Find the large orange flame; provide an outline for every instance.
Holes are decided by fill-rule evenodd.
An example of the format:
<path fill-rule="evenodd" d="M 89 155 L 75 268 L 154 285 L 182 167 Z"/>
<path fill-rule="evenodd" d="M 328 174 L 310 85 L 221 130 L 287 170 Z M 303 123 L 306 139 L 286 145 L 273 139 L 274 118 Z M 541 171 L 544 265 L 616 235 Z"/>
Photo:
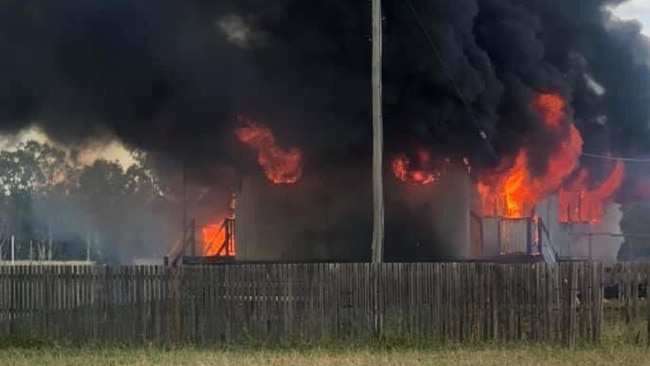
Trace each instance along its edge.
<path fill-rule="evenodd" d="M 545 125 L 549 132 L 563 138 L 558 149 L 549 158 L 546 171 L 542 174 L 535 175 L 529 169 L 529 153 L 525 147 L 520 150 L 514 160 L 504 159 L 494 171 L 483 176 L 478 184 L 478 191 L 481 198 L 483 214 L 487 216 L 498 216 L 512 218 L 531 217 L 536 204 L 555 192 L 576 167 L 582 148 L 583 142 L 579 132 L 571 122 L 565 130 L 561 124 L 565 117 L 564 111 L 565 103 L 561 97 L 553 94 L 541 94 L 535 99 L 533 107 L 541 113 L 544 119 Z"/>
<path fill-rule="evenodd" d="M 203 256 L 235 257 L 236 253 L 236 247 L 234 237 L 227 240 L 227 233 L 224 226 L 225 220 L 207 225 L 202 228 L 203 244 Z"/>
<path fill-rule="evenodd" d="M 573 223 L 577 222 L 594 224 L 598 224 L 602 219 L 606 202 L 615 195 L 622 183 L 625 175 L 625 165 L 623 161 L 617 160 L 610 174 L 601 182 L 597 185 L 593 186 L 589 185 L 590 179 L 590 175 L 586 168 L 580 169 L 574 179 L 563 186 L 560 190 L 558 196 L 558 202 L 559 218 L 562 223 Z"/>
<path fill-rule="evenodd" d="M 275 137 L 269 128 L 239 116 L 238 120 L 246 125 L 235 130 L 235 132 L 239 140 L 253 148 L 258 149 L 258 162 L 263 169 L 268 179 L 272 182 L 278 184 L 292 184 L 297 182 L 300 178 L 302 174 L 302 154 L 299 149 L 293 148 L 288 151 L 282 149 L 276 145 Z"/>
<path fill-rule="evenodd" d="M 233 194 L 228 208 L 228 212 L 214 222 L 207 225 L 202 228 L 202 234 L 203 256 L 235 257 L 236 252 L 236 244 L 234 234 L 235 204 L 236 205 L 235 195 Z"/>

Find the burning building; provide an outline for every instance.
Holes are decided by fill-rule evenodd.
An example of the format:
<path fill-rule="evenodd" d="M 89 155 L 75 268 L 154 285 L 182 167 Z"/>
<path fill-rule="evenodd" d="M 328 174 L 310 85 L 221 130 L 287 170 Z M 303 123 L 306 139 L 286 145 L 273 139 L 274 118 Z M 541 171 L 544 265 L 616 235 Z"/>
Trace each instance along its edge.
<path fill-rule="evenodd" d="M 238 260 L 250 261 L 367 261 L 370 257 L 370 244 L 372 233 L 372 205 L 371 176 L 369 169 L 335 169 L 329 170 L 306 171 L 300 181 L 291 185 L 277 185 L 261 177 L 243 177 L 238 195 L 236 229 Z M 469 232 L 471 184 L 468 173 L 461 167 L 443 173 L 436 184 L 405 184 L 387 172 L 385 220 L 386 224 L 385 259 L 391 261 L 470 260 Z"/>
<path fill-rule="evenodd" d="M 285 151 L 277 146 L 271 130 L 248 122 L 244 130 L 238 130 L 238 138 L 258 150 L 258 162 L 265 176 L 242 177 L 238 195 L 236 229 L 238 259 L 248 261 L 364 261 L 369 259 L 369 247 L 358 243 L 369 243 L 371 239 L 372 221 L 372 207 L 371 174 L 368 168 L 344 168 L 310 169 L 303 173 L 299 149 Z M 418 164 L 422 169 L 410 167 L 407 155 L 399 155 L 392 163 L 392 170 L 386 170 L 386 239 L 385 256 L 387 260 L 401 261 L 416 260 L 469 259 L 469 198 L 470 184 L 468 172 L 459 166 L 455 166 L 447 160 L 435 167 L 430 164 L 431 156 L 425 150 L 419 150 Z"/>
<path fill-rule="evenodd" d="M 505 259 L 557 261 L 562 258 L 577 258 L 576 248 L 580 246 L 576 230 L 592 229 L 602 218 L 605 207 L 622 182 L 624 164 L 617 162 L 605 179 L 595 184 L 578 164 L 583 142 L 561 97 L 551 94 L 539 94 L 530 106 L 544 122 L 545 132 L 557 143 L 550 151 L 545 167 L 535 171 L 529 157 L 535 154 L 535 142 L 521 148 L 512 160 L 505 158 L 495 167 L 472 175 L 468 159 L 436 158 L 424 146 L 411 149 L 411 154 L 401 153 L 392 159 L 385 175 L 385 215 L 386 229 L 384 258 L 389 261 L 431 261 Z M 261 174 L 243 176 L 236 194 L 237 205 L 232 201 L 229 214 L 214 224 L 203 229 L 204 255 L 208 257 L 234 257 L 236 236 L 237 259 L 247 261 L 364 261 L 369 259 L 369 244 L 371 239 L 372 213 L 371 175 L 368 168 L 351 167 L 305 168 L 302 151 L 296 148 L 282 149 L 269 127 L 240 117 L 241 126 L 234 132 L 240 141 L 256 152 Z"/>
<path fill-rule="evenodd" d="M 604 176 L 601 180 L 594 179 L 585 168 L 575 171 L 573 179 L 569 179 L 558 193 L 558 219 L 564 231 L 568 233 L 569 237 L 566 248 L 566 257 L 590 259 L 606 262 L 614 262 L 623 239 L 619 237 L 620 229 L 619 223 L 622 217 L 620 210 L 620 206 L 612 201 L 622 184 L 625 177 L 625 164 L 618 159 L 605 164 Z"/>
<path fill-rule="evenodd" d="M 608 175 L 600 182 L 590 179 L 587 169 L 578 165 L 583 143 L 582 136 L 566 113 L 565 101 L 560 97 L 552 94 L 539 94 L 532 106 L 542 117 L 546 132 L 552 135 L 556 145 L 548 156 L 545 168 L 535 173 L 528 159 L 535 149 L 535 144 L 525 145 L 515 156 L 514 161 L 504 160 L 494 169 L 483 173 L 477 184 L 479 221 L 481 226 L 480 232 L 483 257 L 516 253 L 541 256 L 547 261 L 565 258 L 605 259 L 601 256 L 592 256 L 593 232 L 606 226 L 601 225 L 605 212 L 605 207 L 611 207 L 611 200 L 623 181 L 625 167 L 623 161 L 616 161 Z M 610 260 L 619 247 L 615 243 L 611 243 L 611 249 L 604 251 L 610 254 L 605 256 Z M 586 246 L 590 255 L 584 256 Z M 585 246 L 585 237 L 591 239 Z"/>
<path fill-rule="evenodd" d="M 368 261 L 370 250 L 369 246 L 358 243 L 370 243 L 372 226 L 372 192 L 367 188 L 371 173 L 366 170 L 321 170 L 304 174 L 300 181 L 290 185 L 275 184 L 263 177 L 246 177 L 242 179 L 238 194 L 236 227 L 235 231 L 237 239 L 237 259 L 247 261 Z"/>
<path fill-rule="evenodd" d="M 238 240 L 238 259 L 249 261 L 364 261 L 369 259 L 369 247 L 358 243 L 369 243 L 371 239 L 372 221 L 372 196 L 370 171 L 366 168 L 313 168 L 303 173 L 301 153 L 298 149 L 282 150 L 276 143 L 272 132 L 268 128 L 245 120 L 246 125 L 235 132 L 240 140 L 258 151 L 258 163 L 266 176 L 251 176 L 242 178 L 238 194 L 236 233 Z M 417 157 L 419 168 L 412 168 L 406 155 L 399 155 L 392 163 L 392 170 L 386 171 L 386 235 L 385 258 L 393 261 L 469 259 L 469 198 L 470 184 L 468 172 L 446 159 L 432 165 L 430 153 L 421 148 Z"/>
<path fill-rule="evenodd" d="M 547 208 L 545 215 L 538 212 L 558 190 L 564 181 L 575 169 L 578 163 L 583 143 L 581 136 L 567 112 L 565 102 L 559 95 L 549 94 L 538 94 L 532 102 L 531 109 L 538 114 L 543 122 L 540 132 L 542 144 L 546 143 L 544 137 L 554 144 L 550 146 L 541 146 L 546 152 L 545 164 L 536 169 L 530 160 L 539 150 L 539 137 L 527 136 L 525 145 L 515 154 L 513 159 L 503 159 L 495 168 L 482 172 L 477 183 L 478 201 L 477 208 L 482 228 L 481 233 L 484 255 L 490 257 L 501 255 L 522 254 L 526 256 L 540 256 L 548 260 L 555 260 L 556 254 L 552 252 L 552 235 L 548 227 L 557 221 L 557 213 L 551 216 Z"/>
<path fill-rule="evenodd" d="M 365 186 L 365 170 L 347 169 L 313 170 L 308 174 L 303 174 L 303 161 L 301 149 L 293 148 L 284 151 L 276 142 L 275 136 L 269 128 L 245 119 L 239 119 L 245 124 L 236 130 L 237 137 L 244 143 L 257 151 L 257 161 L 265 176 L 242 177 L 238 193 L 237 216 L 234 233 L 238 239 L 238 259 L 249 261 L 296 261 L 363 260 L 368 249 L 354 243 L 369 241 L 370 193 Z"/>
<path fill-rule="evenodd" d="M 386 232 L 385 257 L 394 261 L 413 261 L 468 260 L 472 256 L 470 244 L 470 202 L 471 182 L 466 162 L 441 159 L 434 163 L 428 153 L 422 149 L 418 149 L 416 158 L 418 167 L 409 166 L 409 160 L 402 154 L 392 161 L 392 171 L 387 171 L 385 189 L 386 205 L 385 210 Z"/>

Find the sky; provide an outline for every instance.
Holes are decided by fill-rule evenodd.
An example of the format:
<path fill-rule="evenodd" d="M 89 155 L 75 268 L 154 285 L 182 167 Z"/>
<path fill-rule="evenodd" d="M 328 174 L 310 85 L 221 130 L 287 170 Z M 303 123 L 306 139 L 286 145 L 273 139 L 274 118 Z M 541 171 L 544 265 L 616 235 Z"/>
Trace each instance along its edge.
<path fill-rule="evenodd" d="M 618 15 L 621 19 L 636 19 L 640 21 L 644 26 L 643 33 L 650 36 L 650 0 L 631 0 L 614 9 L 614 13 Z"/>
<path fill-rule="evenodd" d="M 639 21 L 643 24 L 643 33 L 650 37 L 650 0 L 630 0 L 612 10 L 620 19 L 635 19 Z M 110 160 L 117 160 L 124 166 L 128 166 L 134 163 L 128 150 L 119 141 L 115 141 L 107 145 L 98 146 L 94 149 L 88 151 L 84 154 L 88 164 L 98 158 L 102 158 Z M 0 135 L 0 150 L 13 149 L 18 142 L 24 142 L 28 140 L 36 140 L 40 142 L 49 142 L 47 137 L 38 129 L 32 127 L 13 136 Z"/>

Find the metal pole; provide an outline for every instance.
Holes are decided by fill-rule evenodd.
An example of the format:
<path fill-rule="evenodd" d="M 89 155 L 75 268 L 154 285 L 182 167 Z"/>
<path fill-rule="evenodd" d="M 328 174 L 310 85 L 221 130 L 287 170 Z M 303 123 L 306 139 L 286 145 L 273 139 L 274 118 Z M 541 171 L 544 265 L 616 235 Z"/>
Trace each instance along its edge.
<path fill-rule="evenodd" d="M 373 226 L 372 249 L 372 263 L 383 263 L 384 236 L 384 203 L 383 180 L 383 132 L 382 109 L 382 21 L 381 0 L 372 0 L 372 115 L 373 137 L 373 171 L 372 175 L 373 179 Z"/>
<path fill-rule="evenodd" d="M 15 263 L 15 238 L 13 234 L 11 237 L 11 264 L 14 265 Z"/>
<path fill-rule="evenodd" d="M 590 262 L 593 261 L 592 251 L 592 245 L 593 233 L 589 233 L 589 260 Z"/>

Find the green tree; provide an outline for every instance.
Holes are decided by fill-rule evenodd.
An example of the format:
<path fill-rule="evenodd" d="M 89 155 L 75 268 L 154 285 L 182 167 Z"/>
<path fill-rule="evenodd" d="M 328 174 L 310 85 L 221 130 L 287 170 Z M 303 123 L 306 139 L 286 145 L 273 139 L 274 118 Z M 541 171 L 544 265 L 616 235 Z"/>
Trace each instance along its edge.
<path fill-rule="evenodd" d="M 12 235 L 20 237 L 24 233 L 25 230 L 30 231 L 28 226 L 30 213 L 31 195 L 34 190 L 34 187 L 38 184 L 39 176 L 34 157 L 33 157 L 21 147 L 15 151 L 4 151 L 0 152 L 0 186 L 2 190 L 1 201 L 2 209 L 0 215 L 0 220 L 3 224 L 2 227 L 3 231 L 0 235 L 0 240 L 5 248 L 5 252 L 8 252 L 9 239 Z"/>
<path fill-rule="evenodd" d="M 100 239 L 107 260 L 116 260 L 147 254 L 147 248 L 151 246 L 158 246 L 161 225 L 159 211 L 160 206 L 164 204 L 164 198 L 157 177 L 149 167 L 144 154 L 137 152 L 134 155 L 136 163 L 125 170 L 116 162 L 110 162 L 103 160 L 98 160 L 91 166 L 84 168 L 79 175 L 79 181 L 76 191 L 91 221 L 91 225 Z"/>

